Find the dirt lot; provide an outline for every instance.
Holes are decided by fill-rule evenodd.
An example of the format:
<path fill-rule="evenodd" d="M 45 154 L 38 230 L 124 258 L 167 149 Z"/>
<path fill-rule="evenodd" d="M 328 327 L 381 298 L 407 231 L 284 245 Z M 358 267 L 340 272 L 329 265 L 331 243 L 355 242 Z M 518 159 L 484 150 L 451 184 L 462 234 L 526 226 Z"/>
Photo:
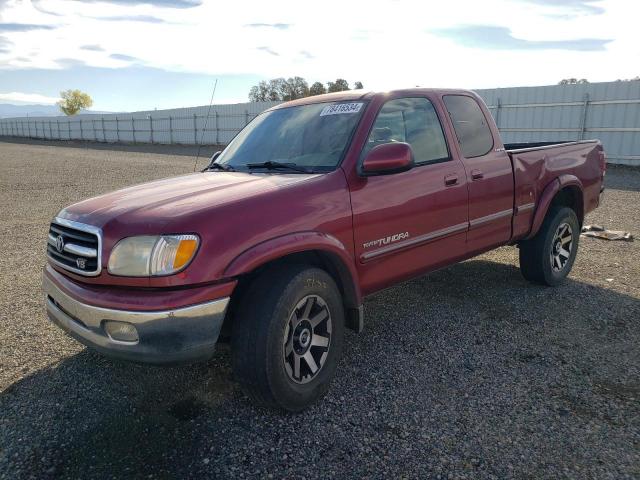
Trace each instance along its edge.
<path fill-rule="evenodd" d="M 365 332 L 346 337 L 344 360 L 328 397 L 300 416 L 252 408 L 232 380 L 228 347 L 223 347 L 208 364 L 170 368 L 149 367 L 108 360 L 83 348 L 47 321 L 39 285 L 48 223 L 60 208 L 83 198 L 131 184 L 194 170 L 192 149 L 126 148 L 0 142 L 0 478 L 228 478 L 640 478 L 640 244 L 584 239 L 570 280 L 554 290 L 530 285 L 518 273 L 516 248 L 504 248 L 386 291 L 367 299 Z M 609 168 L 606 202 L 586 220 L 640 235 L 640 170 Z"/>

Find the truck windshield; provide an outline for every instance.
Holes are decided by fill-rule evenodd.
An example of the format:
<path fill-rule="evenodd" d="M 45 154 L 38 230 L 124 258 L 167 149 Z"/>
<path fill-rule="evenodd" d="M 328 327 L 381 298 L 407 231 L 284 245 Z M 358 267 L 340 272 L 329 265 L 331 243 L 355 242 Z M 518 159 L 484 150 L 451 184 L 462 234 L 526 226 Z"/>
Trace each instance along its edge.
<path fill-rule="evenodd" d="M 262 168 L 275 172 L 286 173 L 312 171 L 329 171 L 335 169 L 341 160 L 353 132 L 364 110 L 365 102 L 338 102 L 311 104 L 278 109 L 261 114 L 256 118 L 236 136 L 215 162 L 239 170 Z M 282 167 L 286 165 L 302 168 L 273 168 L 278 165 Z"/>

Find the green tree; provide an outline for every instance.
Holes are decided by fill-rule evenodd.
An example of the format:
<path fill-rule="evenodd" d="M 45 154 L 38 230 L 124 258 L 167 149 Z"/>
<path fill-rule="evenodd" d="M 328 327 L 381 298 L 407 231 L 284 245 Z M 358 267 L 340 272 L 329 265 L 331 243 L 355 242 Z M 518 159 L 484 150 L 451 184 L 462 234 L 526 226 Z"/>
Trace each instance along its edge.
<path fill-rule="evenodd" d="M 272 101 L 277 101 L 282 100 L 281 96 L 284 89 L 285 79 L 283 78 L 278 78 L 259 82 L 259 84 L 252 87 L 249 92 L 249 100 L 253 102 Z"/>
<path fill-rule="evenodd" d="M 283 78 L 270 79 L 268 83 L 269 85 L 268 96 L 267 100 L 274 101 L 282 101 L 282 92 L 285 91 L 285 86 L 286 80 Z"/>
<path fill-rule="evenodd" d="M 327 89 L 329 93 L 343 91 L 350 90 L 348 82 L 344 79 L 339 78 L 334 82 L 328 82 L 328 89 Z"/>
<path fill-rule="evenodd" d="M 309 95 L 312 96 L 319 95 L 327 93 L 325 86 L 320 82 L 314 82 L 311 86 L 309 90 Z"/>
<path fill-rule="evenodd" d="M 251 102 L 274 101 L 287 101 L 322 94 L 329 92 L 336 92 L 350 90 L 348 82 L 344 79 L 339 78 L 334 82 L 328 82 L 328 89 L 320 82 L 314 82 L 310 87 L 305 79 L 298 76 L 286 79 L 282 77 L 269 80 L 264 80 L 255 85 L 250 88 L 248 97 Z M 363 89 L 362 82 L 355 82 L 355 89 Z"/>
<path fill-rule="evenodd" d="M 68 90 L 60 92 L 61 99 L 57 104 L 62 112 L 66 115 L 71 116 L 77 114 L 80 110 L 90 108 L 93 104 L 93 100 L 88 94 L 76 89 L 77 90 Z"/>
<path fill-rule="evenodd" d="M 309 96 L 309 89 L 307 81 L 301 77 L 296 76 L 283 81 L 279 83 L 280 95 L 280 99 L 284 101 L 294 100 L 299 98 L 303 98 Z"/>
<path fill-rule="evenodd" d="M 298 76 L 285 79 L 283 77 L 260 82 L 249 90 L 249 100 L 253 102 L 270 101 L 288 101 L 309 96 L 309 88 L 306 80 Z"/>
<path fill-rule="evenodd" d="M 362 82 L 358 81 L 356 81 L 354 85 L 354 89 L 363 89 L 363 85 Z"/>
<path fill-rule="evenodd" d="M 258 85 L 252 86 L 249 93 L 249 100 L 252 102 L 263 102 L 268 100 L 269 96 L 269 83 L 265 81 L 261 81 Z"/>

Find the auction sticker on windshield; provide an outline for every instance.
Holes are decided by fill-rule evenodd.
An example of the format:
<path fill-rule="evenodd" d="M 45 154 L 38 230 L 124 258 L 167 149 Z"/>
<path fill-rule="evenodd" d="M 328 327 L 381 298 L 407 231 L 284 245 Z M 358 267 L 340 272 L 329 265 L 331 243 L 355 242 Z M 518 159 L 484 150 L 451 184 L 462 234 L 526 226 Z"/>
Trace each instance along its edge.
<path fill-rule="evenodd" d="M 358 103 L 344 103 L 331 105 L 326 107 L 321 111 L 320 116 L 343 114 L 357 113 L 360 111 L 363 104 L 362 102 Z"/>

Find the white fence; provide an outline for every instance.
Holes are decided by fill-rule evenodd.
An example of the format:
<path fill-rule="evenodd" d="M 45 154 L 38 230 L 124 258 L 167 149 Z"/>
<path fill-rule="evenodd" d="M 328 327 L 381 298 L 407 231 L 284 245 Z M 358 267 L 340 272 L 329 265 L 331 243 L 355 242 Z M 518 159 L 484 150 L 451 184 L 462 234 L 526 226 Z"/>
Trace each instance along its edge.
<path fill-rule="evenodd" d="M 629 81 L 625 82 L 609 82 L 562 86 L 522 87 L 482 90 L 477 90 L 489 107 L 500 130 L 505 143 L 574 140 L 597 138 L 601 140 L 607 154 L 609 162 L 640 166 L 640 81 Z"/>
<path fill-rule="evenodd" d="M 66 140 L 85 140 L 101 142 L 155 143 L 164 144 L 226 144 L 250 121 L 258 114 L 279 102 L 250 103 L 212 106 L 210 112 L 208 106 L 177 109 L 117 114 L 84 114 L 71 117 L 31 117 L 0 119 L 0 135 L 45 139 Z"/>
<path fill-rule="evenodd" d="M 477 90 L 489 107 L 506 143 L 573 140 L 598 137 L 603 143 L 610 162 L 640 166 L 640 81 L 631 81 L 559 86 L 523 87 Z M 48 139 L 72 139 L 105 142 L 157 143 L 170 144 L 225 144 L 256 115 L 279 102 L 261 102 L 213 106 L 207 119 L 208 106 L 168 110 L 104 115 L 80 115 L 73 117 L 40 117 L 0 119 L 0 136 L 13 136 Z"/>

